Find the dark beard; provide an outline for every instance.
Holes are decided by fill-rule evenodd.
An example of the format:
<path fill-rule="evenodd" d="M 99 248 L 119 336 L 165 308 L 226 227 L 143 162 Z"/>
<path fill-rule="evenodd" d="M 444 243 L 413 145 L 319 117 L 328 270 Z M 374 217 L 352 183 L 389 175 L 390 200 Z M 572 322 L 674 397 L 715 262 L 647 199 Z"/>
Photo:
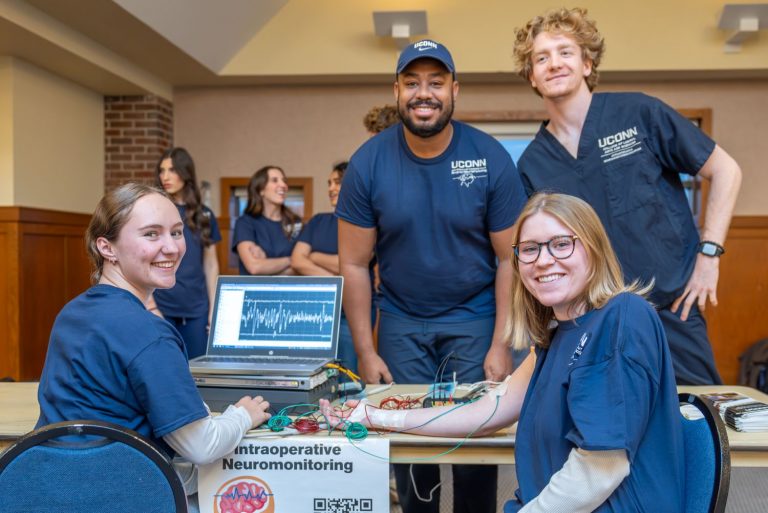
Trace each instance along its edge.
<path fill-rule="evenodd" d="M 438 134 L 447 126 L 451 119 L 454 111 L 454 103 L 452 99 L 446 110 L 442 102 L 434 101 L 413 101 L 405 106 L 401 106 L 398 101 L 398 113 L 401 120 L 404 125 L 410 132 L 419 137 L 424 138 L 428 138 Z M 408 115 L 408 111 L 409 107 L 415 107 L 421 104 L 426 104 L 432 106 L 436 106 L 442 111 L 437 120 L 432 125 L 416 125 Z"/>

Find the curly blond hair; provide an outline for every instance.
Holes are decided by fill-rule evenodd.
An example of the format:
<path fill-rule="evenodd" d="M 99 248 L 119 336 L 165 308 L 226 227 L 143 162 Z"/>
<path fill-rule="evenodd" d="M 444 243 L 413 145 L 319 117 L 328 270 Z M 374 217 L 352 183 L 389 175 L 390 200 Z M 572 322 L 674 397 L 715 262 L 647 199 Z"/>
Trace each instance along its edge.
<path fill-rule="evenodd" d="M 518 74 L 530 83 L 530 78 L 532 71 L 532 56 L 534 40 L 541 33 L 546 32 L 565 35 L 573 38 L 582 50 L 582 58 L 592 64 L 591 74 L 585 78 L 589 90 L 593 91 L 598 82 L 599 73 L 597 69 L 601 61 L 605 48 L 604 39 L 597 29 L 595 21 L 587 16 L 587 9 L 577 8 L 562 8 L 550 11 L 541 16 L 537 16 L 532 19 L 523 27 L 515 30 L 515 41 L 513 51 Z"/>

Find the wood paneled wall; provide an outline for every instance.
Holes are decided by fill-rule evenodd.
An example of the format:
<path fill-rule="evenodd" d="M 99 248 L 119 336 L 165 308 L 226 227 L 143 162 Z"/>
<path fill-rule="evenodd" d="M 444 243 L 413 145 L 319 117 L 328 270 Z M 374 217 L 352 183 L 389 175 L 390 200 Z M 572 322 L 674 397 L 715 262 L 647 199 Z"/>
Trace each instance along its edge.
<path fill-rule="evenodd" d="M 708 324 L 708 329 L 719 371 L 726 384 L 736 384 L 738 379 L 739 363 L 738 356 L 753 343 L 768 336 L 768 258 L 768 217 L 737 216 L 733 218 L 725 245 L 727 251 L 721 258 L 717 307 L 709 307 L 705 313 Z"/>
<path fill-rule="evenodd" d="M 8 376 L 18 380 L 35 380 L 39 378 L 45 359 L 51 327 L 60 309 L 71 299 L 89 287 L 90 268 L 84 245 L 84 233 L 91 215 L 70 213 L 20 207 L 0 207 L 0 377 Z"/>

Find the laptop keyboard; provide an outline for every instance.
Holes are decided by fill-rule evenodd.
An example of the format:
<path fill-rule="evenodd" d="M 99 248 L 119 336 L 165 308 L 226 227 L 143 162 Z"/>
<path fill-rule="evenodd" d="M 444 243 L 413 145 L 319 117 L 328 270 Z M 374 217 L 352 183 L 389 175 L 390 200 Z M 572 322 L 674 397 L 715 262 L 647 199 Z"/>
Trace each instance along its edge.
<path fill-rule="evenodd" d="M 207 363 L 209 362 L 216 363 L 243 363 L 276 364 L 308 365 L 317 364 L 322 359 L 312 358 L 278 357 L 261 356 L 257 358 L 245 356 L 205 356 L 196 361 Z"/>

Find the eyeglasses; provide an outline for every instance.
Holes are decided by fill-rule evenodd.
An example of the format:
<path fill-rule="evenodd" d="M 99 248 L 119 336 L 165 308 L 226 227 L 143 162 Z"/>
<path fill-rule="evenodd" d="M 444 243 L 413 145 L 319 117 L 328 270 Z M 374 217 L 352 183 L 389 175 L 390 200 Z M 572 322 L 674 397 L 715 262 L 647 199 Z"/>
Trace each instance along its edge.
<path fill-rule="evenodd" d="M 574 253 L 575 247 L 575 241 L 580 237 L 573 235 L 559 235 L 545 242 L 525 241 L 513 245 L 513 250 L 516 257 L 519 262 L 528 264 L 536 262 L 540 255 L 542 245 L 546 246 L 550 254 L 557 259 L 567 259 Z"/>

